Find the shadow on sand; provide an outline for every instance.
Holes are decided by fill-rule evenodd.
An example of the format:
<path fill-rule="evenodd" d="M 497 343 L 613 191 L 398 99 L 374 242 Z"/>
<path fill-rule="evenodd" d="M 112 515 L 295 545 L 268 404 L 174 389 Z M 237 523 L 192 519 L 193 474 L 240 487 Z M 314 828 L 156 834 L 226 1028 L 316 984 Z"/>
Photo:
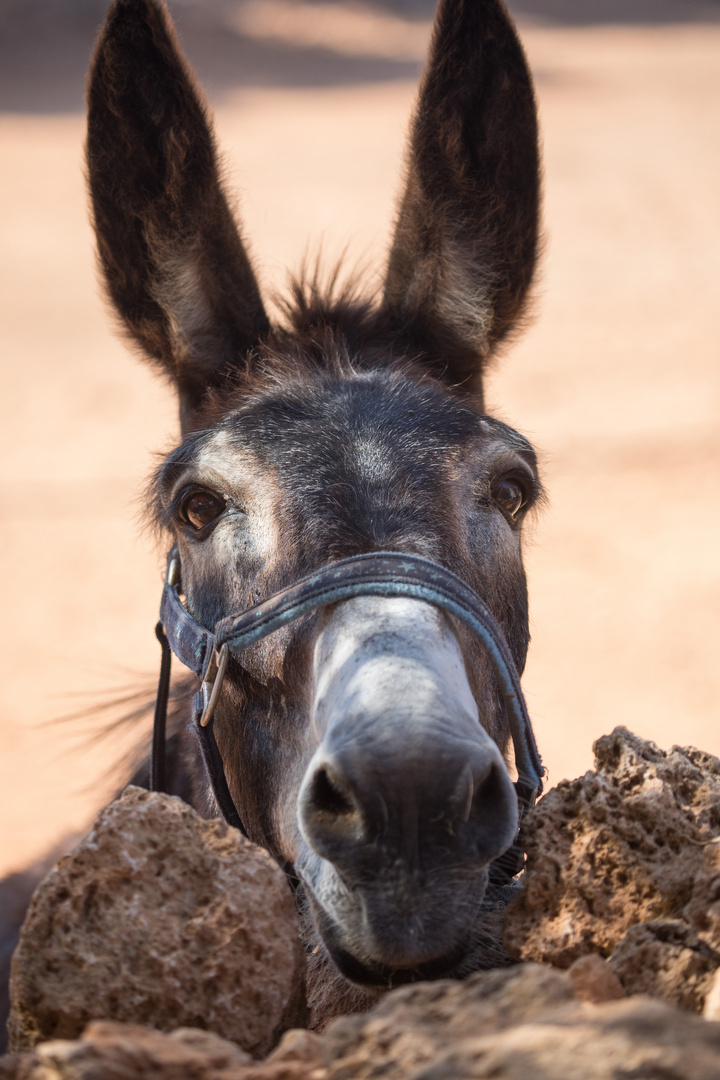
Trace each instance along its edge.
<path fill-rule="evenodd" d="M 327 48 L 295 46 L 291 44 L 248 37 L 230 27 L 225 14 L 229 6 L 228 0 L 169 0 L 183 45 L 210 95 L 216 97 L 229 89 L 248 86 L 319 87 L 416 78 L 421 68 L 420 61 L 342 54 Z M 83 111 L 84 80 L 93 41 L 109 0 L 4 0 L 0 5 L 0 112 L 53 114 Z M 720 22 L 720 0 L 509 0 L 509 6 L 514 16 L 542 25 L 586 26 L 609 24 L 667 25 L 696 22 Z M 409 20 L 430 19 L 435 6 L 434 0 L 375 0 L 374 6 Z"/>

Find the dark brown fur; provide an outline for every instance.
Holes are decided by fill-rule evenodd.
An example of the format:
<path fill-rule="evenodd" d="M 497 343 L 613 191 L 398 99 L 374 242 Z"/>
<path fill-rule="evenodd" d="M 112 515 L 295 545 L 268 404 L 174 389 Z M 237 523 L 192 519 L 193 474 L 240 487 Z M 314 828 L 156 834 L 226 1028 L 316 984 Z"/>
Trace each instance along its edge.
<path fill-rule="evenodd" d="M 431 49 L 412 129 L 407 187 L 400 209 L 385 289 L 384 306 L 392 323 L 432 360 L 434 367 L 453 383 L 466 385 L 480 396 L 482 373 L 491 354 L 519 323 L 534 273 L 538 244 L 538 206 L 540 181 L 537 126 L 532 85 L 524 54 L 501 3 L 464 2 L 440 4 L 434 30 Z"/>
<path fill-rule="evenodd" d="M 169 374 L 178 385 L 183 413 L 191 416 L 208 389 L 236 365 L 269 326 L 255 278 L 220 184 L 214 138 L 193 78 L 183 60 L 166 11 L 160 4 L 121 2 L 112 6 L 93 58 L 88 91 L 87 161 L 99 257 L 109 296 L 126 329 L 148 358 Z M 192 274 L 193 280 L 183 284 L 182 274 Z"/>
<path fill-rule="evenodd" d="M 88 169 L 100 260 L 109 295 L 129 335 L 178 385 L 185 430 L 196 424 L 195 413 L 209 387 L 221 385 L 224 376 L 252 366 L 252 351 L 270 328 L 255 279 L 221 186 L 214 140 L 198 91 L 179 52 L 166 12 L 160 4 L 121 0 L 113 5 L 95 53 L 89 82 Z M 373 322 L 373 337 L 387 347 L 424 356 L 424 362 L 448 383 L 474 392 L 482 406 L 481 372 L 494 350 L 519 322 L 534 273 L 538 241 L 539 162 L 533 89 L 522 49 L 499 0 L 456 0 L 441 4 L 412 131 L 406 192 L 402 199 L 381 309 Z M 312 326 L 317 311 L 317 290 L 295 310 L 294 322 Z M 334 314 L 350 312 L 344 300 Z M 191 286 L 183 285 L 183 274 L 192 275 Z"/>

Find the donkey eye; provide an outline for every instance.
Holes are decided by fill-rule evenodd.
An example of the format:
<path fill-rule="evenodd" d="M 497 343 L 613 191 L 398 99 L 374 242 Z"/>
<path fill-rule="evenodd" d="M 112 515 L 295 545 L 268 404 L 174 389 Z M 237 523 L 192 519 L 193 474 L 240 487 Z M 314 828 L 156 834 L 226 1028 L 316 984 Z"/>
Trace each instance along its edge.
<path fill-rule="evenodd" d="M 225 510 L 226 503 L 221 497 L 210 492 L 197 490 L 190 493 L 183 501 L 180 507 L 180 517 L 193 528 L 199 531 L 214 522 Z"/>
<path fill-rule="evenodd" d="M 493 489 L 492 495 L 497 506 L 505 513 L 514 519 L 528 499 L 521 485 L 516 479 L 506 477 L 500 480 Z"/>

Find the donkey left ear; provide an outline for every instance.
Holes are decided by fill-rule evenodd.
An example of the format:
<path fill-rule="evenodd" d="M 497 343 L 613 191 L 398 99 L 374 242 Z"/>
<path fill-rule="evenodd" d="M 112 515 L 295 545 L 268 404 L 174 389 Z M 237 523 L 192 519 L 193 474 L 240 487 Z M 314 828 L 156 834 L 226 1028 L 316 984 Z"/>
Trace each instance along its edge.
<path fill-rule="evenodd" d="M 180 52 L 164 5 L 158 0 L 114 0 L 99 38 L 89 74 L 87 164 L 99 256 L 109 295 L 128 332 L 153 363 L 172 377 L 179 391 L 182 429 L 192 429 L 206 389 L 221 384 L 227 372 L 243 359 L 269 326 L 252 269 L 221 186 L 213 135 L 191 75 Z"/>
<path fill-rule="evenodd" d="M 429 57 L 412 129 L 407 187 L 401 203 L 385 288 L 384 308 L 391 327 L 446 380 L 480 393 L 483 367 L 495 348 L 517 324 L 522 315 L 537 257 L 540 177 L 536 112 L 531 78 L 520 42 L 502 0 L 440 0 Z"/>

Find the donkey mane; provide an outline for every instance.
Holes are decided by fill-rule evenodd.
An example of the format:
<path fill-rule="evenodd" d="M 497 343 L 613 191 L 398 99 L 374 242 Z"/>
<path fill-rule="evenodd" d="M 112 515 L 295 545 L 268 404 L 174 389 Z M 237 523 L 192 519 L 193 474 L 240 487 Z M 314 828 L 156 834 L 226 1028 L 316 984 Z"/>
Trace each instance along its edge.
<path fill-rule="evenodd" d="M 208 387 L 198 409 L 197 428 L 211 427 L 229 412 L 278 389 L 287 394 L 295 388 L 305 391 L 311 383 L 319 389 L 329 381 L 382 371 L 453 392 L 459 400 L 467 399 L 476 410 L 483 405 L 481 397 L 469 377 L 463 383 L 448 383 L 447 362 L 427 356 L 419 347 L 409 354 L 403 334 L 388 327 L 387 314 L 378 299 L 365 290 L 361 272 L 350 271 L 342 280 L 343 267 L 338 263 L 325 275 L 319 263 L 311 272 L 305 271 L 290 280 L 286 293 L 278 293 L 273 298 L 281 320 L 270 325 L 265 335 L 243 356 L 228 366 L 221 384 Z"/>

